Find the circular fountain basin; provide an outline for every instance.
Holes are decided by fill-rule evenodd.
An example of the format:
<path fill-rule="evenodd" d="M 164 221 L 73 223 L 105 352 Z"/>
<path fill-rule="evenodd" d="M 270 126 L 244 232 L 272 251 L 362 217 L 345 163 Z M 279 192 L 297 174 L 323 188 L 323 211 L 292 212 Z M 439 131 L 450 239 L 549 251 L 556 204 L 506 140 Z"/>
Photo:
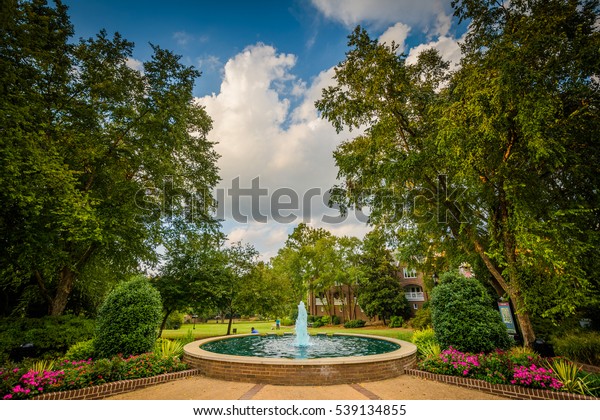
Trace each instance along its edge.
<path fill-rule="evenodd" d="M 190 367 L 199 369 L 205 376 L 225 380 L 282 385 L 325 385 L 374 381 L 392 378 L 404 374 L 404 369 L 416 366 L 416 347 L 411 343 L 396 339 L 355 334 L 334 334 L 334 337 L 311 336 L 312 345 L 305 348 L 297 348 L 293 344 L 293 336 L 284 337 L 243 335 L 211 338 L 188 343 L 184 348 L 184 360 Z M 261 343 L 265 345 L 267 350 L 262 357 L 257 356 L 251 348 Z M 333 353 L 317 354 L 316 349 L 320 347 L 328 347 L 336 342 Z M 241 352 L 246 355 L 217 353 L 208 349 L 233 353 L 241 348 L 245 349 Z M 376 350 L 370 349 L 363 352 L 371 343 Z M 281 354 L 281 347 L 291 347 Z M 316 351 L 314 355 L 309 355 L 312 349 Z M 357 354 L 349 350 L 360 350 Z M 360 346 L 365 348 L 356 349 Z M 341 347 L 336 346 L 341 343 Z"/>

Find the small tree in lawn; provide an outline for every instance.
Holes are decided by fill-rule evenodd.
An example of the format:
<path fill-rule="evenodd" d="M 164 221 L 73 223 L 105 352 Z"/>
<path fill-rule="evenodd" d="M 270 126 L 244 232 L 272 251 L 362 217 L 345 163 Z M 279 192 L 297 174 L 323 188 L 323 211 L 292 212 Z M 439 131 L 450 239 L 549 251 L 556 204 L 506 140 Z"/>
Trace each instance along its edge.
<path fill-rule="evenodd" d="M 441 278 L 441 284 L 434 288 L 431 295 L 431 312 L 433 328 L 440 345 L 444 348 L 453 347 L 461 351 L 476 352 L 488 352 L 497 348 L 504 349 L 509 348 L 511 343 L 505 326 L 498 311 L 493 308 L 493 301 L 482 284 L 477 279 L 467 278 L 457 273 L 445 273 Z"/>
<path fill-rule="evenodd" d="M 95 342 L 96 354 L 101 357 L 111 357 L 118 354 L 122 354 L 126 356 L 145 353 L 152 350 L 158 335 L 161 318 L 162 306 L 159 292 L 151 286 L 146 278 L 139 276 L 117 286 L 114 291 L 110 293 L 98 311 L 97 326 L 97 334 Z"/>
<path fill-rule="evenodd" d="M 363 273 L 359 281 L 358 303 L 369 317 L 379 316 L 385 322 L 393 316 L 407 317 L 409 313 L 409 305 L 403 289 L 398 280 L 391 252 L 386 248 L 386 238 L 382 230 L 376 229 L 366 235 L 363 242 L 363 251 L 361 259 Z"/>

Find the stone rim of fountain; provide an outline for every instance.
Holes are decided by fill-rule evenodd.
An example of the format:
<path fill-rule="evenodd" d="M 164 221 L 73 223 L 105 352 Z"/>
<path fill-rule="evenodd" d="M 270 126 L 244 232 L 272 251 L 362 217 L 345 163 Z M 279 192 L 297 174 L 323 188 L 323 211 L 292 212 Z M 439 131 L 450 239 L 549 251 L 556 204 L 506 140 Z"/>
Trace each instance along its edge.
<path fill-rule="evenodd" d="M 271 358 L 255 356 L 242 356 L 218 353 L 203 350 L 200 346 L 213 341 L 218 341 L 249 336 L 257 336 L 254 334 L 241 334 L 237 335 L 213 337 L 192 342 L 184 346 L 184 354 L 199 356 L 208 360 L 225 361 L 235 363 L 246 363 L 250 362 L 254 363 L 280 365 L 278 364 L 299 365 L 314 365 L 359 363 L 372 362 L 397 359 L 397 358 L 416 354 L 417 349 L 414 344 L 404 341 L 388 337 L 349 333 L 334 333 L 335 336 L 349 336 L 362 337 L 387 341 L 394 343 L 400 346 L 398 350 L 374 355 L 358 356 L 345 356 L 330 358 L 302 359 L 276 358 Z"/>

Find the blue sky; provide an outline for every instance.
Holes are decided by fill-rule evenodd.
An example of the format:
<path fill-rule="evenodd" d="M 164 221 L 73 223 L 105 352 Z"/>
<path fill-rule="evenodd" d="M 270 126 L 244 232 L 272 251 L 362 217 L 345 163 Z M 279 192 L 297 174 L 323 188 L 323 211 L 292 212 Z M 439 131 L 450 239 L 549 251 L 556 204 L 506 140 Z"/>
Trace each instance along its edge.
<path fill-rule="evenodd" d="M 274 256 L 294 227 L 303 220 L 313 226 L 327 228 L 335 234 L 361 236 L 367 231 L 362 214 L 348 217 L 342 222 L 333 222 L 336 211 L 325 206 L 325 191 L 336 183 L 336 169 L 331 153 L 338 144 L 357 133 L 336 133 L 328 123 L 320 118 L 313 106 L 323 88 L 332 84 L 333 67 L 342 60 L 347 49 L 347 36 L 357 24 L 361 25 L 382 42 L 395 41 L 403 46 L 409 62 L 415 59 L 419 51 L 429 47 L 437 48 L 444 57 L 457 65 L 460 58 L 459 41 L 464 36 L 466 25 L 457 25 L 448 0 L 273 0 L 263 1 L 119 0 L 65 0 L 77 38 L 94 36 L 102 27 L 110 33 L 117 32 L 136 45 L 131 66 L 136 67 L 150 56 L 150 43 L 169 49 L 182 56 L 182 61 L 199 69 L 202 74 L 193 93 L 213 119 L 214 127 L 209 136 L 217 145 L 222 180 L 219 187 L 224 222 L 223 229 L 230 239 L 253 243 L 266 259 Z M 242 197 L 237 205 L 233 200 L 235 186 L 250 188 L 253 183 L 265 191 L 256 197 Z M 246 222 L 236 221 L 231 209 L 238 209 L 240 214 L 249 216 Z M 265 220 L 251 217 L 253 213 L 267 216 Z M 279 206 L 279 218 L 273 211 L 273 205 Z"/>

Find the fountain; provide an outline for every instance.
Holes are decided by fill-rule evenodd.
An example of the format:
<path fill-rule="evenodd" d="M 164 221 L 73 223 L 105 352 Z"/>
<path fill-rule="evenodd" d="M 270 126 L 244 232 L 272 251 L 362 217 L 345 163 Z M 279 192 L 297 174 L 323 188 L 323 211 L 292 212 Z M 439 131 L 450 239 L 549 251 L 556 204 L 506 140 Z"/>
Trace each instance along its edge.
<path fill-rule="evenodd" d="M 330 337 L 322 333 L 313 338 L 308 335 L 306 307 L 302 301 L 298 306 L 298 317 L 296 321 L 295 336 L 271 334 L 261 335 L 249 334 L 210 338 L 189 343 L 184 348 L 184 362 L 192 368 L 197 368 L 205 376 L 219 379 L 280 385 L 323 385 L 366 382 L 387 379 L 403 374 L 405 368 L 416 366 L 416 346 L 405 341 L 384 337 L 376 337 L 358 334 L 334 334 Z"/>
<path fill-rule="evenodd" d="M 296 346 L 301 347 L 305 347 L 310 344 L 309 339 L 307 319 L 307 314 L 305 306 L 303 302 L 301 301 L 298 306 L 298 314 L 295 326 L 296 338 L 295 342 Z"/>

